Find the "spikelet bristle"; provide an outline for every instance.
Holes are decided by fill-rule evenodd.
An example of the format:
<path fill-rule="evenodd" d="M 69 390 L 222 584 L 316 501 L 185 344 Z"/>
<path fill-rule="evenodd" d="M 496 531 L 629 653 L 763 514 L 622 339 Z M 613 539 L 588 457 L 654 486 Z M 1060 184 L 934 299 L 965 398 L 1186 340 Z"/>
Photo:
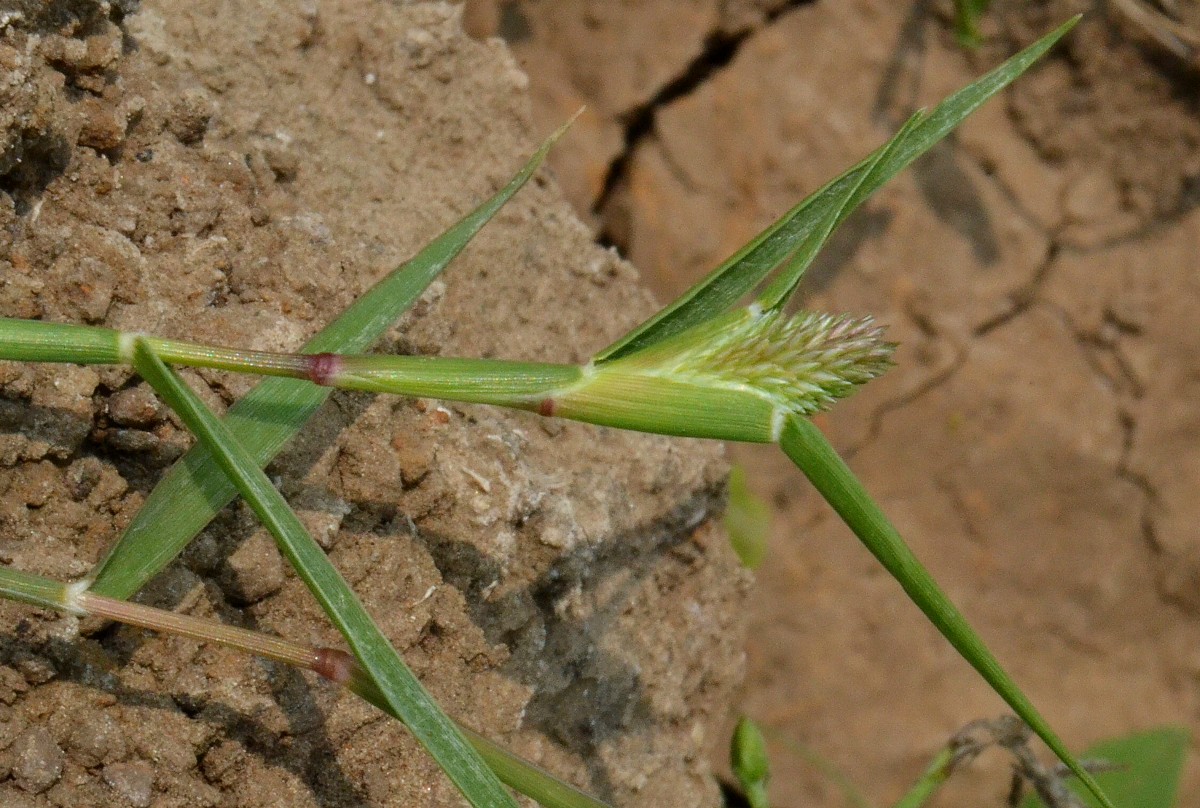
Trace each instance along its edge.
<path fill-rule="evenodd" d="M 750 387 L 777 401 L 782 408 L 804 415 L 825 409 L 860 385 L 884 373 L 890 366 L 894 344 L 883 341 L 883 331 L 871 318 L 803 312 L 787 319 L 775 311 L 760 314 L 748 311 L 697 343 L 683 345 L 645 370 L 656 375 L 705 383 Z"/>

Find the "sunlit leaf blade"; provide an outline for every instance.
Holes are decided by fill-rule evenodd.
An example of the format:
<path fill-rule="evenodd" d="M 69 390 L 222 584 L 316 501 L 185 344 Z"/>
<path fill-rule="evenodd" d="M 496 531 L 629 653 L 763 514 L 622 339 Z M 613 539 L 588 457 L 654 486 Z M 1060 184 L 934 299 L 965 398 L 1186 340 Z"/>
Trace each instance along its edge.
<path fill-rule="evenodd" d="M 218 465 L 274 537 L 280 549 L 347 642 L 359 662 L 377 684 L 389 706 L 476 808 L 517 808 L 517 804 L 485 762 L 432 699 L 370 617 L 360 601 L 248 451 L 240 445 L 226 425 L 139 338 L 134 351 L 134 366 L 209 450 Z"/>
<path fill-rule="evenodd" d="M 792 416 L 787 420 L 780 443 L 781 447 L 866 547 L 899 583 L 912 601 L 920 608 L 939 631 L 1043 741 L 1079 778 L 1097 798 L 1102 808 L 1114 808 L 1091 774 L 1085 770 L 1003 668 L 909 548 L 851 471 L 817 428 L 807 419 Z"/>
<path fill-rule="evenodd" d="M 755 496 L 747 484 L 746 473 L 742 466 L 736 464 L 730 471 L 728 486 L 728 502 L 723 521 L 735 553 L 744 567 L 754 569 L 761 565 L 766 556 L 771 523 L 771 510 L 767 503 Z"/>
<path fill-rule="evenodd" d="M 96 572 L 92 590 L 110 597 L 127 599 L 167 565 L 236 493 L 204 447 L 196 445 L 166 473 Z M 304 353 L 365 351 L 404 312 L 470 240 L 535 172 L 565 127 L 552 135 L 504 188 L 426 246 L 416 256 L 389 274 L 304 346 Z M 266 379 L 230 408 L 224 422 L 261 467 L 266 465 L 323 403 L 331 391 L 296 379 Z"/>
<path fill-rule="evenodd" d="M 886 180 L 880 180 L 881 167 L 889 167 L 891 157 L 906 141 L 925 119 L 925 114 L 919 112 L 910 118 L 895 136 L 865 162 L 856 182 L 847 184 L 842 194 L 825 205 L 825 214 L 799 246 L 758 299 L 759 304 L 766 310 L 782 306 L 795 291 L 806 271 L 839 224 Z"/>
<path fill-rule="evenodd" d="M 521 793 L 531 797 L 547 808 L 612 808 L 607 804 L 548 773 L 481 735 L 465 727 L 459 727 L 466 737 L 502 781 Z M 385 712 L 397 717 L 376 684 L 370 678 L 354 676 L 346 686 L 362 698 Z"/>
<path fill-rule="evenodd" d="M 1124 808 L 1174 808 L 1184 760 L 1189 744 L 1189 732 L 1182 727 L 1167 727 L 1104 742 L 1088 749 L 1084 758 L 1115 764 L 1115 769 L 1098 773 L 1096 779 L 1115 803 Z M 1096 808 L 1099 804 L 1094 797 L 1071 784 L 1088 808 Z M 1041 800 L 1031 795 L 1022 804 L 1021 808 L 1046 808 Z"/>
<path fill-rule="evenodd" d="M 952 772 L 955 761 L 955 754 L 952 748 L 943 748 L 938 753 L 918 780 L 902 798 L 893 804 L 892 808 L 922 808 L 937 792 L 949 777 Z"/>
<path fill-rule="evenodd" d="M 820 229 L 832 210 L 837 210 L 835 225 L 854 209 L 841 203 L 856 189 L 863 200 L 945 136 L 978 107 L 1024 72 L 1079 21 L 1077 16 L 970 85 L 944 100 L 916 126 L 906 130 L 872 155 L 801 202 L 671 304 L 597 355 L 594 360 L 600 364 L 638 351 L 722 313 L 760 283 L 776 267 Z M 886 150 L 886 159 L 874 162 Z"/>

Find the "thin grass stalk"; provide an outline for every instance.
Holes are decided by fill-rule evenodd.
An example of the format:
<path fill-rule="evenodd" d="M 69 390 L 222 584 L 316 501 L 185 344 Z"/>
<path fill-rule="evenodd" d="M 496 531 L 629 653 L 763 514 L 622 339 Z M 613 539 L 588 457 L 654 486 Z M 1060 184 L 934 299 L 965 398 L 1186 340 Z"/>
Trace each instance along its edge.
<path fill-rule="evenodd" d="M 948 747 L 940 750 L 914 785 L 891 808 L 922 808 L 937 792 L 950 776 L 956 759 L 955 751 Z"/>
<path fill-rule="evenodd" d="M 78 584 L 67 584 L 0 566 L 0 597 L 78 616 L 90 615 L 138 627 L 229 647 L 280 663 L 311 671 L 352 692 L 393 717 L 399 719 L 385 697 L 349 654 L 336 649 L 311 647 L 276 636 L 127 601 L 114 599 L 82 589 Z M 473 730 L 460 724 L 459 729 L 504 783 L 537 801 L 546 808 L 611 808 L 604 803 L 561 780 Z"/>

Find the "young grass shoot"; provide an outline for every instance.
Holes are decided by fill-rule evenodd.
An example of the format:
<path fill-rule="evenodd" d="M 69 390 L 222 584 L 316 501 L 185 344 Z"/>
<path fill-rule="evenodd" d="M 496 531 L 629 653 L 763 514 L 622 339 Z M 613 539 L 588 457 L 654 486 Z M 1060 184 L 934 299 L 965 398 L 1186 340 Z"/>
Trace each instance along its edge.
<path fill-rule="evenodd" d="M 217 642 L 309 669 L 351 690 L 405 723 L 474 806 L 516 806 L 502 782 L 553 808 L 594 808 L 603 804 L 451 722 L 425 691 L 262 470 L 312 415 L 333 387 L 497 405 L 614 427 L 683 436 L 778 444 L 943 635 L 1106 807 L 1114 807 L 952 604 L 809 417 L 888 369 L 893 347 L 869 318 L 784 310 L 805 271 L 836 227 L 868 197 L 1034 63 L 1074 25 L 1074 19 L 926 113 L 917 113 L 889 142 L 793 208 L 689 291 L 582 366 L 426 356 L 383 356 L 363 354 L 532 175 L 561 131 L 549 139 L 507 186 L 383 280 L 295 354 L 247 351 L 70 324 L 0 319 L 0 360 L 132 365 L 194 432 L 199 442 L 166 474 L 107 557 L 84 580 L 65 584 L 0 567 L 0 596 L 76 614 L 91 614 Z M 237 494 L 247 501 L 343 636 L 350 651 L 305 648 L 281 639 L 146 609 L 127 602 Z M 269 376 L 220 419 L 174 373 L 173 365 L 215 368 Z M 741 301 L 758 287 L 748 306 Z"/>

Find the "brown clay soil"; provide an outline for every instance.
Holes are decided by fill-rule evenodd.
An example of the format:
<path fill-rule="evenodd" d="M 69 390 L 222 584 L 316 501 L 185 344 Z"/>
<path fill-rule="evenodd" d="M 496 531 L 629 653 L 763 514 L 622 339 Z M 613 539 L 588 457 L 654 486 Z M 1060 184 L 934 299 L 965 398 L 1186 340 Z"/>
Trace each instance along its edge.
<path fill-rule="evenodd" d="M 664 298 L 676 294 L 800 198 L 871 150 L 916 107 L 932 103 L 1077 11 L 1087 15 L 1068 42 L 849 220 L 807 278 L 807 307 L 875 314 L 901 344 L 895 369 L 820 421 L 917 551 L 1034 700 L 1073 746 L 1168 723 L 1200 730 L 1200 339 L 1196 313 L 1200 308 L 1200 9 L 1194 2 L 1162 3 L 1180 15 L 1174 40 L 1121 11 L 1134 4 L 1063 0 L 993 3 L 978 52 L 961 50 L 950 35 L 949 2 L 522 2 L 492 4 L 474 19 L 510 40 L 530 75 L 536 115 L 545 127 L 587 104 L 570 142 L 553 156 L 560 180 L 603 241 L 617 245 Z M 1000 714 L 1003 706 L 937 635 L 777 451 L 733 448 L 776 515 L 769 556 L 752 595 L 748 674 L 740 707 L 775 732 L 839 769 L 878 806 L 898 797 L 940 745 L 966 721 Z M 785 808 L 846 805 L 839 787 L 782 741 L 774 743 L 774 803 Z M 1008 789 L 1007 759 L 996 752 L 957 776 L 935 805 L 1000 805 Z M 1200 805 L 1200 756 L 1188 755 L 1180 805 Z"/>
<path fill-rule="evenodd" d="M 0 314 L 103 325 L 256 348 L 295 348 L 370 285 L 506 182 L 545 133 L 531 122 L 527 82 L 503 42 L 469 39 L 452 4 L 220 2 L 0 3 Z M 717 805 L 720 795 L 708 764 L 744 667 L 744 602 L 748 581 L 719 526 L 725 464 L 719 446 L 602 430 L 486 408 L 337 393 L 269 471 L 413 668 L 449 712 L 543 765 L 624 806 Z M 5 601 L 0 608 L 0 802 L 4 806 L 453 806 L 463 801 L 399 724 L 315 678 L 200 643 L 51 615 Z M 161 473 L 191 442 L 182 426 L 127 369 L 0 363 L 0 561 L 66 581 L 84 575 L 116 539 Z M 385 351 L 579 362 L 654 310 L 630 265 L 596 243 L 545 170 L 493 222 L 382 341 Z M 140 597 L 154 604 L 320 644 L 339 644 L 314 603 L 246 509 L 228 509 Z M 220 373 L 183 374 L 219 410 L 246 391 L 253 380 Z"/>

